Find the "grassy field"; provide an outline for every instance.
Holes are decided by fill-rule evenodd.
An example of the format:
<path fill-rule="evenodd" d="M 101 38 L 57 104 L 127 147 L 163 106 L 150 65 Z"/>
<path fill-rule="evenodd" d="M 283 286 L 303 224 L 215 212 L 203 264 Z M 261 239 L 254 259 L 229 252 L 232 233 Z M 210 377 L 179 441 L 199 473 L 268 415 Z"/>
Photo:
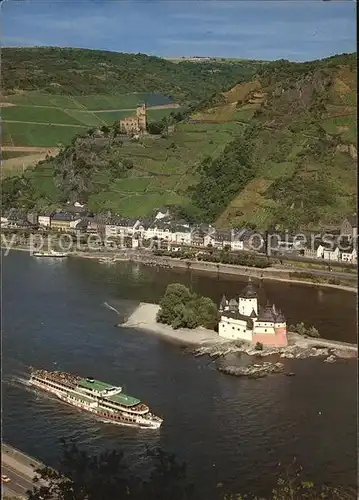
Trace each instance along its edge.
<path fill-rule="evenodd" d="M 146 102 L 148 106 L 162 105 L 172 103 L 168 97 L 153 93 L 138 93 L 111 95 L 104 95 L 98 94 L 90 95 L 72 96 L 51 94 L 35 91 L 8 95 L 2 98 L 2 102 L 8 102 L 21 105 L 59 107 L 65 109 L 85 109 L 92 110 L 121 109 L 134 108 L 139 104 Z"/>
<path fill-rule="evenodd" d="M 6 107 L 2 109 L 2 118 L 5 123 L 8 121 L 25 122 L 40 123 L 74 125 L 78 125 L 79 121 L 64 111 L 57 108 L 24 106 L 14 106 L 10 107 Z"/>
<path fill-rule="evenodd" d="M 26 92 L 1 97 L 1 102 L 8 104 L 1 108 L 3 124 L 3 146 L 31 146 L 35 147 L 46 146 L 56 146 L 60 143 L 67 145 L 76 134 L 81 134 L 87 129 L 94 126 L 109 125 L 122 118 L 134 114 L 136 106 L 141 103 L 146 102 L 149 107 L 148 112 L 149 122 L 158 120 L 174 111 L 178 111 L 175 106 L 163 109 L 151 109 L 150 106 L 170 105 L 170 101 L 167 97 L 157 94 L 138 93 L 114 95 L 98 95 L 78 96 L 52 95 L 39 92 Z"/>
<path fill-rule="evenodd" d="M 19 158 L 21 157 L 28 156 L 29 154 L 28 152 L 24 151 L 2 151 L 1 154 L 1 158 L 3 161 L 15 158 Z"/>
<path fill-rule="evenodd" d="M 26 123 L 13 123 L 3 122 L 3 131 L 2 142 L 3 146 L 21 146 L 44 147 L 51 147 L 60 144 L 68 145 L 76 134 L 85 133 L 88 128 L 87 126 L 78 127 L 53 125 L 41 125 L 37 123 L 28 124 Z"/>

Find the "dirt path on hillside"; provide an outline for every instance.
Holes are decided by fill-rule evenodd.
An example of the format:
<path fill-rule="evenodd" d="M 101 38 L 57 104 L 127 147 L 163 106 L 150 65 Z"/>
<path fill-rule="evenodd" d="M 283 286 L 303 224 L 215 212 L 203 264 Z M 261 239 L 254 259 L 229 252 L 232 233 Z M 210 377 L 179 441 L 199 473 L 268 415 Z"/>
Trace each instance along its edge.
<path fill-rule="evenodd" d="M 32 153 L 35 150 L 42 150 L 34 154 L 12 158 L 7 159 L 2 161 L 1 178 L 4 178 L 10 175 L 19 174 L 23 170 L 33 167 L 39 162 L 45 159 L 47 155 L 51 156 L 55 155 L 59 152 L 58 148 L 47 149 L 43 148 L 26 148 L 22 149 L 13 147 L 8 149 L 6 147 L 2 148 L 4 151 L 8 150 L 23 152 L 30 149 Z"/>
<path fill-rule="evenodd" d="M 45 159 L 48 153 L 39 153 L 37 154 L 7 159 L 2 161 L 2 170 L 5 175 L 10 170 L 21 168 L 25 169 L 29 167 L 34 166 L 40 161 Z"/>
<path fill-rule="evenodd" d="M 43 153 L 51 155 L 56 154 L 58 153 L 59 149 L 57 148 L 34 147 L 25 146 L 1 146 L 1 151 L 8 152 L 20 152 L 39 153 Z"/>
<path fill-rule="evenodd" d="M 23 121 L 15 120 L 3 120 L 3 123 L 17 123 L 35 125 L 55 126 L 66 127 L 83 128 L 87 129 L 91 126 L 87 125 L 69 124 L 52 123 L 40 122 Z"/>
<path fill-rule="evenodd" d="M 111 112 L 126 111 L 124 112 L 131 111 L 135 111 L 137 107 L 131 108 L 108 109 L 96 110 L 98 109 L 78 108 L 62 108 L 58 106 L 40 105 L 23 104 L 5 103 L 0 103 L 0 107 L 9 107 L 13 106 L 20 107 L 45 108 L 54 109 L 52 108 L 60 109 L 65 112 L 72 111 L 87 113 L 100 113 Z M 165 104 L 167 105 L 148 106 L 147 108 L 148 110 L 167 109 L 176 109 L 182 107 L 178 104 Z"/>
<path fill-rule="evenodd" d="M 135 108 L 122 108 L 120 109 L 114 109 L 94 110 L 87 110 L 89 109 L 83 110 L 77 110 L 81 112 L 104 113 L 106 112 L 129 111 L 134 111 L 137 109 Z M 165 104 L 167 105 L 149 106 L 148 105 L 147 110 L 151 110 L 170 109 L 176 109 L 180 108 L 180 104 Z"/>

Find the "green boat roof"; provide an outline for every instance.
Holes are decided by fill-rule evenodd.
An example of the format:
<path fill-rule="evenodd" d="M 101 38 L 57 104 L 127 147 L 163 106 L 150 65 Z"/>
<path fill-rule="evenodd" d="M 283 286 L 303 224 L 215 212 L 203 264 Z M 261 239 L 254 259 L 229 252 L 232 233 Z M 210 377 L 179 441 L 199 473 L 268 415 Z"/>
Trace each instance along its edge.
<path fill-rule="evenodd" d="M 129 396 L 122 392 L 112 396 L 104 396 L 107 400 L 121 405 L 130 407 L 141 403 L 139 399 Z M 95 391 L 101 392 L 107 389 L 107 390 L 115 387 L 115 386 L 94 379 L 92 382 L 88 381 L 88 379 L 83 379 L 79 382 L 78 387 L 88 389 Z"/>
<path fill-rule="evenodd" d="M 139 404 L 141 401 L 139 399 L 129 396 L 121 392 L 121 393 L 111 396 L 107 397 L 106 399 L 115 403 L 121 404 L 121 405 L 130 407 Z"/>
<path fill-rule="evenodd" d="M 78 385 L 80 387 L 96 391 L 101 392 L 107 389 L 107 390 L 112 388 L 116 386 L 96 380 L 91 381 L 91 382 L 87 379 L 83 378 L 85 379 L 81 379 Z"/>

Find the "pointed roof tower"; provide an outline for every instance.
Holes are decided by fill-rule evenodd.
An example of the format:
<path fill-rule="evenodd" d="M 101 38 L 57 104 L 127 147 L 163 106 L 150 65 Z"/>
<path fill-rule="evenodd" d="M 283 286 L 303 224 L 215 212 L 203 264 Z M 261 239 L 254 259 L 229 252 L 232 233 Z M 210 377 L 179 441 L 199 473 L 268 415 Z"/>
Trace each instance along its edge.
<path fill-rule="evenodd" d="M 273 313 L 273 310 L 269 303 L 267 301 L 267 305 L 259 311 L 259 313 L 258 320 L 261 321 L 273 322 L 275 321 L 275 317 Z"/>
<path fill-rule="evenodd" d="M 220 303 L 219 310 L 222 311 L 224 310 L 226 305 L 227 305 L 227 302 L 225 294 L 223 294 L 222 298 Z"/>
<path fill-rule="evenodd" d="M 233 299 L 230 299 L 229 304 L 228 302 L 229 310 L 234 312 L 235 311 L 238 309 L 238 303 L 236 299 L 235 298 L 231 298 Z"/>
<path fill-rule="evenodd" d="M 284 315 L 281 310 L 278 310 L 277 313 L 276 318 L 276 322 L 277 322 L 281 323 L 286 322 L 285 316 Z"/>
<path fill-rule="evenodd" d="M 240 294 L 240 297 L 243 298 L 257 298 L 257 292 L 255 287 L 252 282 L 250 276 L 248 282 L 248 283 L 244 288 Z"/>

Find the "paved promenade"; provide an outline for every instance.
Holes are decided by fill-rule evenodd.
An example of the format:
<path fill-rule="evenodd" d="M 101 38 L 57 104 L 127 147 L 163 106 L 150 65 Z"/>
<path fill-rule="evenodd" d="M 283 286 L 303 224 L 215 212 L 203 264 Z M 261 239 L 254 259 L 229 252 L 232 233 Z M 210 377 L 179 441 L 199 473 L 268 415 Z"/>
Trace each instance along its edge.
<path fill-rule="evenodd" d="M 34 470 L 42 465 L 41 463 L 16 449 L 2 442 L 1 449 L 2 453 L 1 460 L 1 473 L 6 475 L 12 480 L 8 483 L 2 483 L 3 494 L 10 497 L 15 497 L 21 499 L 27 499 L 26 491 L 33 489 L 33 484 Z"/>

